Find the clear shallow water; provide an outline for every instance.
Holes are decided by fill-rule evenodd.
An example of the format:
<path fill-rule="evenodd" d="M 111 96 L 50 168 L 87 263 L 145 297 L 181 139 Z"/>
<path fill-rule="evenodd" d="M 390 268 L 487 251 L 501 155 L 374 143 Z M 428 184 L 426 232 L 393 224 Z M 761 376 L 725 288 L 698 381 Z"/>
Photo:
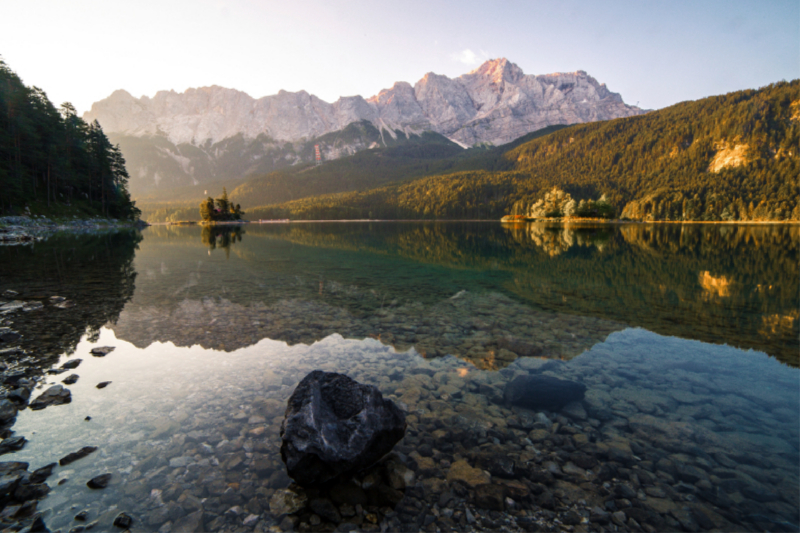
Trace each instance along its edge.
<path fill-rule="evenodd" d="M 797 528 L 800 381 L 797 368 L 797 228 L 655 227 L 591 228 L 578 231 L 536 228 L 503 229 L 495 225 L 337 225 L 249 227 L 224 241 L 196 228 L 149 228 L 135 251 L 133 239 L 52 242 L 0 256 L 1 269 L 24 260 L 31 268 L 3 276 L 1 289 L 14 288 L 26 299 L 62 294 L 77 302 L 72 310 L 52 309 L 4 317 L 21 330 L 32 323 L 26 337 L 46 364 L 82 357 L 71 404 L 21 413 L 13 430 L 30 440 L 24 449 L 3 459 L 26 460 L 37 468 L 85 445 L 100 446 L 94 455 L 56 471 L 52 494 L 40 504 L 52 529 L 73 527 L 72 517 L 80 508 L 108 523 L 122 509 L 133 514 L 137 530 L 179 530 L 199 511 L 207 530 L 289 526 L 269 511 L 270 498 L 290 484 L 279 456 L 279 427 L 286 401 L 298 380 L 315 368 L 340 372 L 374 385 L 409 409 L 409 432 L 397 448 L 400 463 L 414 472 L 413 488 L 405 489 L 401 503 L 380 500 L 358 479 L 367 498 L 360 512 L 343 520 L 374 528 L 514 528 L 577 514 L 577 529 L 621 527 L 592 513 L 594 508 L 623 510 L 627 519 L 661 530 L 792 530 Z M 542 372 L 586 384 L 586 400 L 543 417 L 502 403 L 503 386 L 518 374 Z M 456 478 L 453 467 L 461 461 L 492 473 L 491 481 L 509 501 Z M 116 474 L 111 487 L 98 493 L 85 487 L 86 479 L 106 471 Z M 304 509 L 296 516 L 296 529 L 333 527 Z M 87 356 L 91 346 L 117 346 L 103 359 Z M 378 471 L 391 485 L 390 466 Z M 469 522 L 466 508 L 479 515 L 476 523 Z M 110 380 L 113 384 L 99 391 L 93 385 Z M 512 458 L 513 469 L 498 463 Z"/>

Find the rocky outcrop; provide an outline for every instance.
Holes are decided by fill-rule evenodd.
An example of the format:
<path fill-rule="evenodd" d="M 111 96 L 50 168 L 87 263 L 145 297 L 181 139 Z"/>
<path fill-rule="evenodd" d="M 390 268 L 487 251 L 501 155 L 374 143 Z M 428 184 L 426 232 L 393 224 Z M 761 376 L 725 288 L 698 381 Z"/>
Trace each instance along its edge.
<path fill-rule="evenodd" d="M 406 426 L 404 413 L 390 400 L 384 399 L 377 387 L 361 384 L 342 374 L 325 372 L 317 370 L 310 373 L 300 382 L 290 398 L 281 430 L 281 455 L 290 477 L 302 486 L 312 486 L 332 480 L 343 474 L 357 472 L 372 465 L 389 452 L 404 435 Z"/>
<path fill-rule="evenodd" d="M 243 92 L 216 86 L 189 89 L 183 93 L 160 91 L 152 98 L 145 96 L 137 99 L 124 90 L 117 90 L 107 98 L 94 104 L 83 118 L 88 121 L 98 120 L 106 132 L 123 133 L 136 136 L 163 135 L 175 144 L 188 143 L 199 146 L 209 141 L 213 143 L 241 134 L 249 140 L 264 134 L 277 141 L 298 141 L 340 130 L 352 122 L 367 120 L 393 134 L 393 130 L 412 131 L 434 130 L 466 145 L 484 142 L 500 144 L 549 125 L 578 123 L 637 115 L 643 110 L 624 104 L 620 95 L 612 92 L 583 71 L 545 75 L 525 75 L 519 67 L 504 58 L 486 62 L 477 69 L 454 79 L 432 73 L 427 74 L 413 86 L 406 82 L 399 82 L 368 99 L 358 96 L 344 97 L 330 104 L 304 91 L 295 93 L 281 91 L 276 95 L 255 99 Z"/>

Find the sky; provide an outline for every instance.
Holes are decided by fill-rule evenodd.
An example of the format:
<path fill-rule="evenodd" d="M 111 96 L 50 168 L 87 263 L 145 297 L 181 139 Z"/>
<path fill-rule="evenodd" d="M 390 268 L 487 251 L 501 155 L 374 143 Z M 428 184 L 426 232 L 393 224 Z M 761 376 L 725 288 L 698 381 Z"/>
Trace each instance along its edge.
<path fill-rule="evenodd" d="M 158 91 L 217 85 L 241 90 L 256 98 L 284 91 L 305 90 L 331 103 L 341 96 L 371 96 L 401 80 L 413 84 L 429 72 L 455 77 L 477 68 L 484 60 L 505 57 L 530 75 L 584 70 L 632 105 L 655 110 L 678 102 L 800 78 L 800 0 L 535 1 L 335 0 L 188 0 L 0 0 L 0 56 L 28 85 L 40 86 L 57 106 L 68 100 L 82 113 L 117 89 L 124 89 L 136 96 L 152 96 Z"/>

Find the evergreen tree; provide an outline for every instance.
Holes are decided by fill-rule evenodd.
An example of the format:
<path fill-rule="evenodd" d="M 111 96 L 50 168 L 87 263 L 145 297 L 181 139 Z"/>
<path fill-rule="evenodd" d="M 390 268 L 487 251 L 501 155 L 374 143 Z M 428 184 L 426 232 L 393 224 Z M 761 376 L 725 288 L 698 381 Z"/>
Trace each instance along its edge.
<path fill-rule="evenodd" d="M 78 117 L 73 106 L 67 103 L 56 109 L 43 90 L 36 87 L 26 87 L 15 73 L 0 59 L 0 189 L 0 213 L 20 213 L 31 204 L 49 207 L 55 204 L 71 205 L 75 201 L 81 202 L 88 211 L 109 216 L 132 219 L 140 214 L 127 192 L 128 175 L 119 149 L 112 146 L 97 122 L 88 125 Z"/>

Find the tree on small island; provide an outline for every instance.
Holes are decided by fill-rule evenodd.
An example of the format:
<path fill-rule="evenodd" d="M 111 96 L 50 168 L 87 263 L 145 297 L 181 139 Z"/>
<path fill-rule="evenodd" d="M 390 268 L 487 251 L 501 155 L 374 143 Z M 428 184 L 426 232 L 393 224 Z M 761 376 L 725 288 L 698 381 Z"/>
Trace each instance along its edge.
<path fill-rule="evenodd" d="M 226 189 L 224 187 L 222 196 L 216 199 L 209 197 L 204 201 L 200 203 L 200 216 L 204 222 L 210 222 L 233 221 L 241 220 L 241 216 L 245 214 L 241 209 L 239 204 L 233 205 L 228 198 Z"/>
<path fill-rule="evenodd" d="M 545 193 L 543 197 L 525 209 L 525 201 L 515 203 L 511 215 L 519 215 L 523 214 L 529 218 L 537 219 L 558 218 L 597 218 L 612 219 L 617 215 L 614 207 L 604 193 L 599 200 L 581 200 L 577 202 L 566 192 L 557 187 L 553 187 L 553 189 Z"/>

